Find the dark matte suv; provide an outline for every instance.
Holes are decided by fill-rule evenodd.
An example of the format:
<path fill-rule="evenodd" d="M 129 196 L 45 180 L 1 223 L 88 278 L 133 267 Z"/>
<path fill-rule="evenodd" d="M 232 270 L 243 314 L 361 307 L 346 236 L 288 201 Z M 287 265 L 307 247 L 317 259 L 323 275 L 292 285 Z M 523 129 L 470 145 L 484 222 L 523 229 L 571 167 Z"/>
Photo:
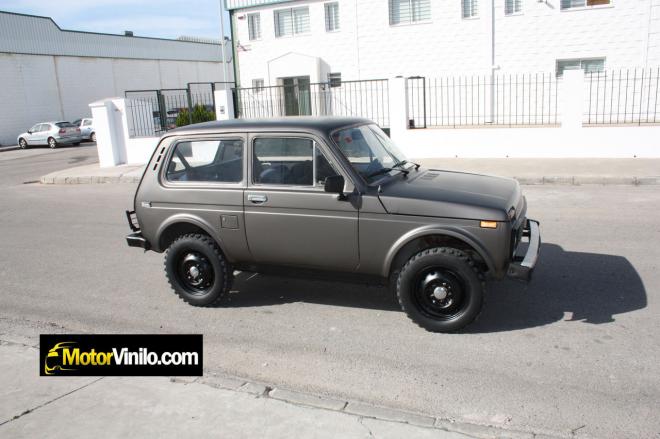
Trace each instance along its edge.
<path fill-rule="evenodd" d="M 198 124 L 170 131 L 163 137 L 150 160 L 135 195 L 134 211 L 126 211 L 132 232 L 127 238 L 128 245 L 165 253 L 166 274 L 173 289 L 184 301 L 197 306 L 217 305 L 231 286 L 234 270 L 255 272 L 380 281 L 394 287 L 400 305 L 412 320 L 427 330 L 442 332 L 458 330 L 474 320 L 482 307 L 485 279 L 509 276 L 528 281 L 535 265 L 540 246 L 539 223 L 526 218 L 526 201 L 517 182 L 511 179 L 424 168 L 408 160 L 383 131 L 370 120 L 358 118 L 298 118 L 239 120 Z"/>

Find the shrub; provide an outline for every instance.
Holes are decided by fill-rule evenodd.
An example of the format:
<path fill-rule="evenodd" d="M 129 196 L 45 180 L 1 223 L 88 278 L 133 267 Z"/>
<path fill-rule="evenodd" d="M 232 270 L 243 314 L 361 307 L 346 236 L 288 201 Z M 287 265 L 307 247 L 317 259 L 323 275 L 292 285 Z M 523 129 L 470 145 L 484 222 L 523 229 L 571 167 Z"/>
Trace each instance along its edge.
<path fill-rule="evenodd" d="M 215 114 L 213 111 L 206 109 L 202 104 L 198 104 L 193 107 L 192 116 L 192 124 L 216 120 Z M 189 110 L 186 108 L 180 110 L 177 117 L 175 122 L 177 127 L 189 125 L 191 117 L 189 115 Z"/>

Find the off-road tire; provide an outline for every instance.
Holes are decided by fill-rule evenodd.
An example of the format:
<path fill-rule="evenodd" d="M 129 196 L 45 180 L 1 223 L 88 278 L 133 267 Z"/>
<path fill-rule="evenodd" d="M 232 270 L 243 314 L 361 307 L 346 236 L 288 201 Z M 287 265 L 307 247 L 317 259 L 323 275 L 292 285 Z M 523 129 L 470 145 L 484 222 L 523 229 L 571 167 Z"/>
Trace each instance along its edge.
<path fill-rule="evenodd" d="M 397 298 L 402 309 L 414 323 L 431 332 L 452 332 L 460 330 L 474 321 L 480 313 L 483 305 L 485 285 L 484 277 L 473 262 L 466 254 L 459 250 L 447 247 L 437 247 L 422 251 L 411 257 L 402 268 L 397 278 L 396 291 Z M 424 292 L 418 292 L 420 277 L 429 270 L 437 270 L 452 274 L 461 286 L 461 296 L 462 300 L 457 307 L 456 315 L 443 317 L 435 316 L 426 311 L 419 298 Z"/>
<path fill-rule="evenodd" d="M 179 237 L 170 245 L 165 254 L 164 265 L 167 278 L 170 285 L 176 294 L 184 301 L 194 306 L 210 307 L 218 305 L 229 290 L 232 282 L 232 271 L 220 249 L 213 239 L 207 235 L 201 234 L 187 234 Z M 191 252 L 201 254 L 213 269 L 213 282 L 204 293 L 193 293 L 180 278 L 179 264 L 184 257 Z"/>

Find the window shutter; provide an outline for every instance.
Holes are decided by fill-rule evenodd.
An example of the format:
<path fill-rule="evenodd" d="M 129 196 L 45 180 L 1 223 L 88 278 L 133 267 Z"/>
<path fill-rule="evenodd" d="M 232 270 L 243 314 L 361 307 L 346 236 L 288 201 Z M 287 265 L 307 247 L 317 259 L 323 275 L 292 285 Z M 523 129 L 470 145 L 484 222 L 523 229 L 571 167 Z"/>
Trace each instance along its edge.
<path fill-rule="evenodd" d="M 286 36 L 292 34 L 292 27 L 293 23 L 292 18 L 292 13 L 290 9 L 285 10 L 280 10 L 275 12 L 275 25 L 276 37 Z"/>
<path fill-rule="evenodd" d="M 478 14 L 478 0 L 462 0 L 462 13 L 463 18 L 467 18 L 476 17 Z"/>
<path fill-rule="evenodd" d="M 339 3 L 325 3 L 325 19 L 326 31 L 334 31 L 339 29 Z"/>
<path fill-rule="evenodd" d="M 305 7 L 303 8 L 297 8 L 293 9 L 293 30 L 295 34 L 306 33 L 310 31 L 309 7 Z"/>
<path fill-rule="evenodd" d="M 431 4 L 430 0 L 389 0 L 390 25 L 392 25 L 422 21 L 431 19 Z"/>
<path fill-rule="evenodd" d="M 255 40 L 261 38 L 260 13 L 254 14 L 248 14 L 248 20 L 249 40 Z"/>
<path fill-rule="evenodd" d="M 414 22 L 427 20 L 431 20 L 431 7 L 430 0 L 411 0 L 411 7 L 412 21 Z"/>

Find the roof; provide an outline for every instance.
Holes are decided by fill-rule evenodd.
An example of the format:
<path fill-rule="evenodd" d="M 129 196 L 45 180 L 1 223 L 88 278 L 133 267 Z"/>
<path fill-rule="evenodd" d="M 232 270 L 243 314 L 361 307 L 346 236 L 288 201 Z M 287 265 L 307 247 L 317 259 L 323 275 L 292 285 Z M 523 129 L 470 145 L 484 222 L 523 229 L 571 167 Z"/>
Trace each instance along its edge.
<path fill-rule="evenodd" d="M 221 45 L 208 42 L 121 35 L 61 29 L 50 17 L 37 16 L 4 11 L 0 11 L 0 52 L 9 53 L 44 55 L 55 55 L 112 58 L 149 59 L 222 62 Z M 226 58 L 231 59 L 231 54 Z"/>
<path fill-rule="evenodd" d="M 225 0 L 225 7 L 227 10 L 231 10 L 247 8 L 257 6 L 269 5 L 273 4 L 284 3 L 290 2 L 292 0 Z"/>
<path fill-rule="evenodd" d="M 245 131 L 266 131 L 270 130 L 275 131 L 312 131 L 328 133 L 342 127 L 375 122 L 365 118 L 355 117 L 323 116 L 319 117 L 305 116 L 292 116 L 290 117 L 255 119 L 234 119 L 223 121 L 214 121 L 190 125 L 178 128 L 168 131 L 167 135 L 174 134 L 194 134 L 232 130 Z"/>

